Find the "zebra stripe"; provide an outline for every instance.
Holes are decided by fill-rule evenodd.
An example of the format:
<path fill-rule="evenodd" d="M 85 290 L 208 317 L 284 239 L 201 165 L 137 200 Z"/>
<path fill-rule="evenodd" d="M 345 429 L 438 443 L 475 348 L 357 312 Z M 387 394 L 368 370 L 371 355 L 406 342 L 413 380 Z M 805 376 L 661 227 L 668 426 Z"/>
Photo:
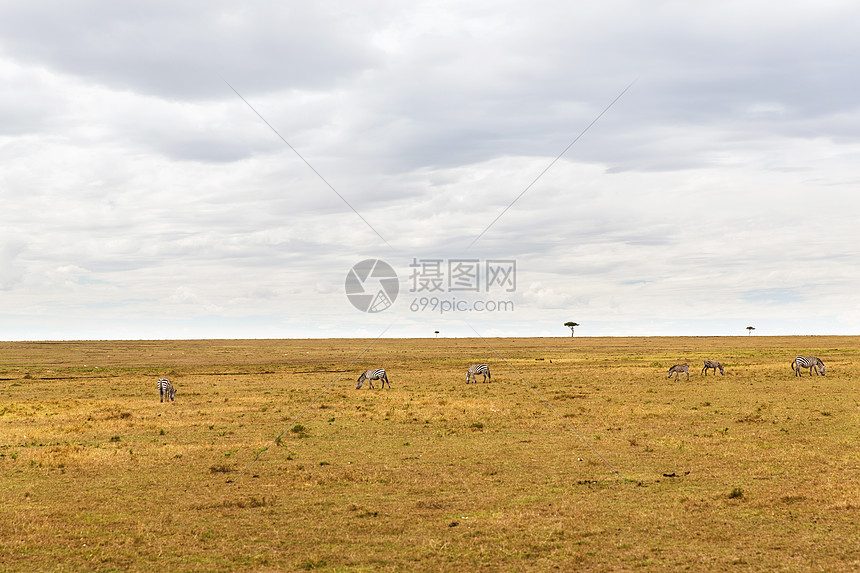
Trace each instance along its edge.
<path fill-rule="evenodd" d="M 491 382 L 491 376 L 489 368 L 486 364 L 479 364 L 470 366 L 466 374 L 466 383 L 469 384 L 472 377 L 477 385 L 477 375 L 483 375 L 483 382 L 485 382 L 489 379 Z"/>
<path fill-rule="evenodd" d="M 722 376 L 724 373 L 724 369 L 720 362 L 712 360 L 704 360 L 704 366 L 702 372 L 706 377 L 708 369 L 714 369 L 714 376 L 718 368 Z"/>
<path fill-rule="evenodd" d="M 681 372 L 686 373 L 687 379 L 688 381 L 689 377 L 689 367 L 687 363 L 675 365 L 669 369 L 669 373 L 668 378 L 671 378 L 674 373 L 677 381 Z"/>
<path fill-rule="evenodd" d="M 365 380 L 369 381 L 370 388 L 373 389 L 374 387 L 372 383 L 373 380 L 382 380 L 382 388 L 384 388 L 387 382 L 390 390 L 390 382 L 387 377 L 385 370 L 382 368 L 377 369 L 371 369 L 366 371 L 359 376 L 356 390 L 361 388 Z"/>
<path fill-rule="evenodd" d="M 158 387 L 161 403 L 166 397 L 170 401 L 175 401 L 175 390 L 172 384 L 168 379 L 164 378 L 160 378 L 158 381 Z"/>
<path fill-rule="evenodd" d="M 818 357 L 812 356 L 803 356 L 797 355 L 791 365 L 791 366 L 795 373 L 795 376 L 801 376 L 801 369 L 809 369 L 809 375 L 812 376 L 813 369 L 816 373 L 816 375 L 825 375 L 825 365 Z"/>

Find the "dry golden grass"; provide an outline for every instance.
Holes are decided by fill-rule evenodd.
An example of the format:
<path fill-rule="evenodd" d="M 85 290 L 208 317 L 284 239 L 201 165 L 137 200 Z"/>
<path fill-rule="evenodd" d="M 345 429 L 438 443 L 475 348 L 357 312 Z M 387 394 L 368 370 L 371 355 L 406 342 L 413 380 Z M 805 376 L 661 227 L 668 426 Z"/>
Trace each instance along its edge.
<path fill-rule="evenodd" d="M 491 571 L 684 569 L 693 570 L 847 571 L 860 569 L 857 535 L 860 516 L 860 419 L 856 367 L 860 362 L 860 337 L 739 337 L 717 338 L 379 340 L 356 362 L 371 340 L 0 343 L 0 570 L 364 571 L 391 570 Z M 788 365 L 796 353 L 817 354 L 827 363 L 828 376 L 795 378 Z M 354 390 L 359 371 L 378 365 L 388 369 L 392 390 Z M 465 385 L 466 366 L 484 361 L 492 365 L 493 383 Z M 158 403 L 156 379 L 168 375 L 177 387 L 176 403 Z M 684 360 L 690 364 L 691 380 L 667 380 L 667 368 Z M 722 360 L 727 376 L 700 376 L 702 359 Z"/>

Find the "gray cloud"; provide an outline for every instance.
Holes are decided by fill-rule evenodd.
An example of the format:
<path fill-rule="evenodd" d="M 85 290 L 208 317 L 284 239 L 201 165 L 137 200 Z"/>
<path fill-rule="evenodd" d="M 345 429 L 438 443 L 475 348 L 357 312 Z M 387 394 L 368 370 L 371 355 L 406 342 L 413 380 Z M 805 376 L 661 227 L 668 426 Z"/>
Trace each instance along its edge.
<path fill-rule="evenodd" d="M 254 3 L 240 7 L 226 2 L 191 2 L 179 4 L 162 1 L 123 6 L 92 1 L 71 3 L 59 2 L 7 3 L 0 13 L 0 29 L 6 54 L 21 61 L 48 67 L 118 90 L 129 90 L 171 99 L 220 98 L 224 92 L 218 75 L 226 76 L 254 91 L 332 87 L 345 76 L 357 74 L 376 59 L 375 49 L 366 40 L 370 27 L 360 9 L 346 10 L 333 5 L 316 4 L 283 6 L 277 3 Z"/>
<path fill-rule="evenodd" d="M 153 332 L 151 318 L 175 320 L 176 332 L 212 335 L 211 324 L 234 329 L 243 319 L 268 333 L 348 335 L 339 328 L 348 319 L 368 328 L 391 318 L 354 316 L 341 292 L 344 273 L 357 260 L 377 255 L 407 266 L 412 257 L 516 258 L 519 266 L 518 312 L 500 326 L 489 316 L 473 319 L 487 333 L 545 333 L 541 324 L 570 319 L 602 326 L 590 333 L 659 332 L 707 331 L 703 316 L 730 332 L 730 316 L 745 322 L 760 317 L 791 330 L 798 307 L 815 305 L 815 329 L 860 327 L 857 303 L 856 159 L 860 122 L 856 94 L 857 8 L 837 3 L 806 7 L 741 3 L 719 5 L 472 2 L 451 5 L 368 2 L 349 9 L 328 3 L 297 7 L 266 3 L 122 4 L 6 3 L 0 10 L 0 75 L 9 87 L 0 97 L 0 193 L 4 206 L 0 244 L 0 337 L 51 335 L 59 322 L 83 321 L 81 335 L 117 327 L 114 317 L 134 317 L 142 332 Z M 467 245 L 635 78 L 632 89 L 470 249 Z M 390 244 L 390 249 L 221 81 L 227 79 Z M 404 334 L 422 332 L 422 318 L 398 311 Z"/>

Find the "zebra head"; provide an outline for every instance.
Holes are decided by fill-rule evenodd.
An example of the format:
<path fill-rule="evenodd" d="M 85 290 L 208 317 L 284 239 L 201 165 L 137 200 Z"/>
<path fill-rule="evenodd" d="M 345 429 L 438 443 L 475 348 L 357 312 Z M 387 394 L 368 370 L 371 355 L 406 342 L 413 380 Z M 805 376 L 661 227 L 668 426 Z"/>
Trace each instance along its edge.
<path fill-rule="evenodd" d="M 361 389 L 363 383 L 366 378 L 366 372 L 363 372 L 358 379 L 356 389 Z"/>
<path fill-rule="evenodd" d="M 823 376 L 825 376 L 825 371 L 826 369 L 824 363 L 820 360 L 818 360 L 817 364 L 819 373 Z"/>

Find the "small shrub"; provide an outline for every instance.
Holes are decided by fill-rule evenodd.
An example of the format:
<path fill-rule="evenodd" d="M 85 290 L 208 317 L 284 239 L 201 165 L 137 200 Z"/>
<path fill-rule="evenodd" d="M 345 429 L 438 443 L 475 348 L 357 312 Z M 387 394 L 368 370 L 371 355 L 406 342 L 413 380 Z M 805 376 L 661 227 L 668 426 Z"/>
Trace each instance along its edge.
<path fill-rule="evenodd" d="M 741 487 L 736 487 L 732 489 L 732 490 L 729 494 L 729 498 L 732 499 L 741 499 L 744 497 L 744 493 Z"/>
<path fill-rule="evenodd" d="M 308 429 L 304 425 L 300 424 L 295 424 L 289 431 L 294 434 L 300 438 L 308 437 Z"/>
<path fill-rule="evenodd" d="M 111 442 L 117 442 L 121 441 L 121 437 L 117 435 L 113 436 L 110 439 Z"/>

